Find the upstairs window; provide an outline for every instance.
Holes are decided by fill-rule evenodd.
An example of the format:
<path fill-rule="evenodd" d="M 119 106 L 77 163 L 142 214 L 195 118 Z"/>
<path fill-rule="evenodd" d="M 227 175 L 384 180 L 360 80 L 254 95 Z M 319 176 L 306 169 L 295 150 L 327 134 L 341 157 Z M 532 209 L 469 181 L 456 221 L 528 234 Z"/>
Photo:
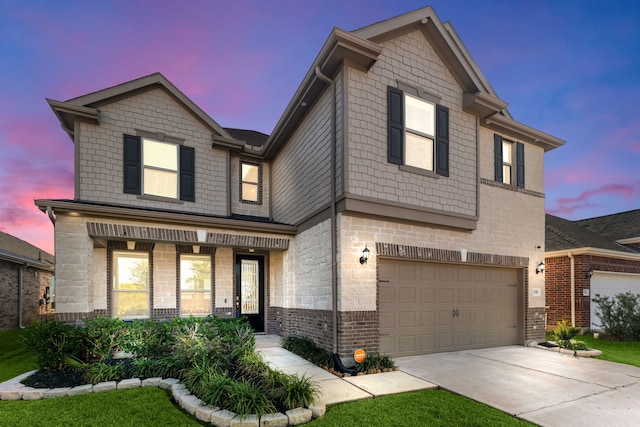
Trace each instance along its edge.
<path fill-rule="evenodd" d="M 168 142 L 163 142 L 137 136 L 124 135 L 124 193 L 154 196 L 186 201 L 195 201 L 195 152 L 194 148 Z"/>
<path fill-rule="evenodd" d="M 506 140 L 500 135 L 494 133 L 494 159 L 495 181 L 508 185 L 513 185 L 514 181 L 518 188 L 525 188 L 525 182 L 524 144 L 517 142 L 513 142 Z"/>
<path fill-rule="evenodd" d="M 420 170 L 431 171 L 442 176 L 449 176 L 449 109 L 436 103 L 434 97 L 425 95 L 423 91 L 414 90 L 415 94 L 404 93 L 401 89 L 389 86 L 388 91 L 388 159 L 389 163 L 409 166 Z M 418 96 L 422 92 L 424 96 Z"/>
<path fill-rule="evenodd" d="M 240 201 L 246 203 L 261 204 L 261 177 L 262 173 L 260 165 L 241 161 L 240 164 Z"/>
<path fill-rule="evenodd" d="M 143 177 L 142 182 L 143 194 L 178 199 L 178 145 L 169 143 L 161 142 L 143 138 Z"/>

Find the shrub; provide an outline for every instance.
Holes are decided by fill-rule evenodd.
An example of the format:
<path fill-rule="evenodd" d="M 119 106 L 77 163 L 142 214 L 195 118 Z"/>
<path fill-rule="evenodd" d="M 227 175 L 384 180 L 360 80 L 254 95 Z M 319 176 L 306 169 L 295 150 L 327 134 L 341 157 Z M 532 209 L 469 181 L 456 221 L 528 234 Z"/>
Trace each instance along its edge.
<path fill-rule="evenodd" d="M 311 339 L 305 337 L 293 336 L 287 336 L 282 343 L 283 348 L 288 350 L 319 366 L 330 368 L 334 367 L 332 356 L 330 352 L 318 347 Z"/>
<path fill-rule="evenodd" d="M 164 355 L 170 351 L 172 342 L 169 325 L 165 322 L 159 322 L 151 320 L 135 320 L 129 324 L 127 324 L 121 338 L 122 349 L 126 352 L 131 353 L 138 357 L 146 358 Z"/>
<path fill-rule="evenodd" d="M 86 327 L 84 331 L 85 337 L 85 346 L 89 355 L 96 357 L 101 361 L 112 358 L 115 352 L 119 350 L 121 338 L 123 334 L 125 324 L 123 320 L 117 318 L 97 317 L 94 319 L 85 319 Z"/>
<path fill-rule="evenodd" d="M 225 403 L 225 408 L 230 411 L 234 412 L 240 416 L 254 414 L 262 415 L 276 412 L 276 407 L 267 394 L 262 388 L 257 387 L 252 383 L 244 379 L 232 380 L 228 385 L 228 395 L 230 400 Z"/>
<path fill-rule="evenodd" d="M 629 291 L 624 293 L 616 294 L 614 298 L 597 294 L 592 300 L 597 306 L 595 311 L 602 324 L 597 326 L 602 328 L 604 332 L 613 336 L 621 340 L 640 341 L 640 294 L 634 294 Z"/>
<path fill-rule="evenodd" d="M 66 357 L 82 358 L 83 334 L 80 328 L 74 325 L 69 325 L 59 321 L 35 321 L 33 326 L 28 329 L 24 339 L 25 345 L 35 354 L 36 364 L 39 370 L 45 370 L 62 369 L 65 364 Z"/>
<path fill-rule="evenodd" d="M 202 394 L 199 398 L 205 403 L 211 406 L 218 407 L 222 407 L 226 409 L 226 404 L 231 398 L 231 388 L 233 380 L 224 373 L 216 373 L 206 380 L 203 386 L 204 390 Z"/>
<path fill-rule="evenodd" d="M 114 364 L 109 364 L 102 362 L 97 362 L 89 366 L 86 372 L 86 376 L 88 381 L 93 384 L 110 381 L 120 381 L 124 376 L 124 367 L 122 362 Z"/>
<path fill-rule="evenodd" d="M 286 375 L 283 377 L 282 388 L 282 401 L 286 409 L 293 409 L 297 407 L 307 407 L 313 403 L 315 399 L 319 394 L 319 390 L 315 384 L 311 380 L 311 379 L 303 375 L 302 376 L 292 375 Z"/>
<path fill-rule="evenodd" d="M 183 376 L 183 384 L 193 395 L 202 395 L 206 390 L 210 381 L 217 375 L 225 373 L 219 363 L 213 359 L 204 356 L 202 359 L 194 362 L 192 367 L 186 369 Z"/>
<path fill-rule="evenodd" d="M 568 326 L 566 320 L 562 320 L 557 322 L 557 327 L 553 331 L 553 336 L 557 343 L 560 348 L 567 348 L 574 349 L 571 345 L 571 340 L 580 333 L 580 329 L 573 326 Z"/>

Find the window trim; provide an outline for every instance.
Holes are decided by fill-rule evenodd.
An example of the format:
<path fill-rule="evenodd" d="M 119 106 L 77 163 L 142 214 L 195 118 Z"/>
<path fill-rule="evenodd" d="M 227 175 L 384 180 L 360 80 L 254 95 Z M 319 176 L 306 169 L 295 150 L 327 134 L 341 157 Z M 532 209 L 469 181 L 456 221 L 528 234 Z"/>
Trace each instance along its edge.
<path fill-rule="evenodd" d="M 155 198 L 164 201 L 170 201 L 174 202 L 185 201 L 195 202 L 195 148 L 187 146 L 182 144 L 182 140 L 157 133 L 159 139 L 154 139 L 154 133 L 138 131 L 138 136 L 123 134 L 123 193 L 128 194 L 134 194 L 141 198 Z M 178 179 L 177 196 L 169 198 L 168 197 L 144 194 L 143 187 L 143 174 L 144 172 L 142 138 L 160 142 L 178 145 Z"/>
<path fill-rule="evenodd" d="M 212 255 L 208 254 L 199 254 L 184 252 L 177 252 L 178 260 L 178 293 L 177 297 L 178 303 L 178 313 L 179 317 L 205 317 L 213 314 L 214 292 L 213 266 L 214 262 Z M 207 259 L 210 265 L 209 290 L 191 290 L 186 292 L 190 292 L 209 293 L 209 301 L 208 312 L 205 314 L 197 314 L 189 313 L 187 314 L 183 313 L 182 293 L 184 292 L 182 288 L 182 262 L 183 258 L 196 258 Z"/>
<path fill-rule="evenodd" d="M 117 250 L 115 249 L 111 251 L 111 264 L 112 273 L 111 288 L 110 290 L 111 294 L 110 298 L 111 302 L 111 318 L 120 318 L 124 320 L 147 319 L 151 319 L 153 310 L 152 305 L 152 264 L 149 252 L 141 251 Z M 138 255 L 141 259 L 146 257 L 148 270 L 147 273 L 147 286 L 145 290 L 117 290 L 116 287 L 118 271 L 118 261 L 119 255 Z M 115 297 L 116 293 L 147 293 L 148 312 L 146 317 L 134 317 L 130 316 L 124 317 L 117 316 L 117 306 Z"/>
<path fill-rule="evenodd" d="M 243 160 L 241 159 L 239 162 L 239 201 L 245 204 L 262 205 L 263 194 L 263 166 L 261 163 L 257 163 Z M 248 165 L 258 167 L 258 173 L 257 182 L 245 181 L 243 179 L 243 173 L 242 168 L 244 164 Z M 248 200 L 243 198 L 243 187 L 244 183 L 254 185 L 257 187 L 257 200 Z"/>
<path fill-rule="evenodd" d="M 525 189 L 525 162 L 524 143 L 504 138 L 502 135 L 494 134 L 494 181 L 504 185 Z M 503 155 L 503 142 L 507 142 L 512 144 L 511 157 L 511 184 L 504 183 L 503 169 L 504 165 L 505 165 Z"/>
<path fill-rule="evenodd" d="M 387 93 L 388 136 L 387 140 L 388 148 L 388 163 L 409 167 L 405 162 L 406 144 L 405 137 L 407 130 L 406 126 L 405 101 L 405 96 L 412 96 L 428 103 L 434 104 L 434 128 L 435 134 L 433 138 L 433 170 L 424 169 L 425 172 L 430 172 L 440 176 L 448 177 L 450 172 L 449 161 L 449 109 L 438 103 L 440 98 L 422 89 L 417 88 L 398 82 L 398 87 L 388 86 Z M 411 131 L 411 133 L 421 136 L 423 134 Z"/>

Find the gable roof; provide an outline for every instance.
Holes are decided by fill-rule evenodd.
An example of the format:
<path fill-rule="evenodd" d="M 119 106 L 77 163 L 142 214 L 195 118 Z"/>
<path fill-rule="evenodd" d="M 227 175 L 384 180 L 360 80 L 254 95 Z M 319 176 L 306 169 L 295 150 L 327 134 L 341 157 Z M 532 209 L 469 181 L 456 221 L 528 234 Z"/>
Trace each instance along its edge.
<path fill-rule="evenodd" d="M 464 111 L 477 115 L 485 126 L 491 129 L 513 135 L 521 140 L 540 146 L 545 152 L 563 145 L 565 141 L 515 121 L 506 108 L 508 104 L 499 98 L 477 65 L 451 25 L 441 21 L 432 7 L 428 6 L 349 32 L 335 27 L 319 53 L 273 131 L 265 147 L 264 153 L 265 157 L 273 157 L 283 145 L 299 121 L 305 116 L 309 106 L 315 102 L 327 85 L 318 72 L 332 78 L 346 57 L 350 60 L 350 64 L 367 70 L 374 65 L 382 51 L 382 42 L 411 31 L 420 30 L 433 46 L 464 91 L 463 107 Z"/>
<path fill-rule="evenodd" d="M 27 264 L 30 266 L 52 271 L 54 270 L 55 259 L 54 256 L 25 241 L 6 233 L 0 231 L 0 259 L 19 264 Z"/>
<path fill-rule="evenodd" d="M 98 91 L 94 92 L 62 102 L 49 99 L 47 101 L 59 120 L 63 128 L 73 140 L 74 122 L 77 119 L 99 125 L 100 120 L 98 112 L 100 106 L 109 104 L 115 101 L 158 88 L 162 88 L 196 118 L 221 138 L 227 140 L 233 139 L 224 129 L 160 73 L 155 73 Z"/>
<path fill-rule="evenodd" d="M 640 209 L 614 214 L 575 221 L 576 223 L 585 228 L 615 241 L 631 241 L 635 240 L 640 243 Z"/>

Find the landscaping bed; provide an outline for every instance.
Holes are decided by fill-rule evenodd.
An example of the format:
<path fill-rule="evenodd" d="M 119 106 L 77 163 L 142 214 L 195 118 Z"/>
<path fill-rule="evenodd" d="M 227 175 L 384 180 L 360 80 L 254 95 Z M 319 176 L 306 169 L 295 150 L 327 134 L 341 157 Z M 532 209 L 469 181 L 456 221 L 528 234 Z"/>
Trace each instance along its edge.
<path fill-rule="evenodd" d="M 204 318 L 174 319 L 168 322 L 138 321 L 127 323 L 119 319 L 101 318 L 86 321 L 83 327 L 53 321 L 41 322 L 31 328 L 25 338 L 26 345 L 35 353 L 38 372 L 22 381 L 29 387 L 49 389 L 120 381 L 132 378 L 143 380 L 149 378 L 174 378 L 179 381 L 185 392 L 197 398 L 206 406 L 222 408 L 241 416 L 272 414 L 310 406 L 318 394 L 317 386 L 304 376 L 287 375 L 269 368 L 255 352 L 255 336 L 249 325 L 240 319 Z M 126 359 L 116 359 L 113 355 L 122 350 L 128 355 Z"/>

